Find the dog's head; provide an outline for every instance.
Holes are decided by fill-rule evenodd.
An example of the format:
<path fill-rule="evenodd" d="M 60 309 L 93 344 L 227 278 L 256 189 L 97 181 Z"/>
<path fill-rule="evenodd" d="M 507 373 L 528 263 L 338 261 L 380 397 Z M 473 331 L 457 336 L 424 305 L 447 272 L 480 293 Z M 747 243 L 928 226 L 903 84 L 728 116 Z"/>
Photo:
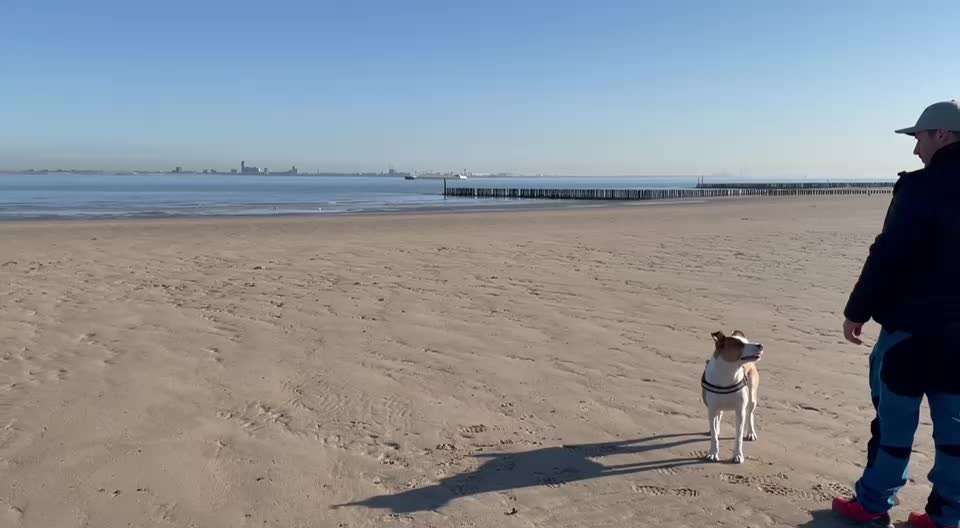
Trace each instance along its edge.
<path fill-rule="evenodd" d="M 757 361 L 763 356 L 763 345 L 759 343 L 751 343 L 741 331 L 735 330 L 730 336 L 726 336 L 722 331 L 716 331 L 711 334 L 715 342 L 714 357 L 730 362 L 744 362 Z"/>

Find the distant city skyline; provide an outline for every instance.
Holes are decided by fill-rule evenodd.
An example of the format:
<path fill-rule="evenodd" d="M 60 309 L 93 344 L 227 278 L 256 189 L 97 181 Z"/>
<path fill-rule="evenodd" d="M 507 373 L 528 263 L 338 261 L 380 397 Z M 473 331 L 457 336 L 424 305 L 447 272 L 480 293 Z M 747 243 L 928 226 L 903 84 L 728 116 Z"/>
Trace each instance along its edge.
<path fill-rule="evenodd" d="M 239 166 L 224 167 L 221 163 L 213 167 L 195 167 L 176 165 L 171 169 L 163 168 L 128 167 L 122 168 L 108 168 L 97 167 L 91 168 L 69 167 L 23 167 L 13 168 L 0 166 L 0 173 L 27 173 L 66 172 L 87 173 L 91 172 L 142 173 L 225 174 L 250 175 L 293 175 L 304 174 L 367 175 L 402 176 L 414 174 L 451 174 L 460 173 L 489 176 L 511 176 L 517 174 L 504 172 L 494 173 L 478 171 L 462 170 L 445 170 L 411 171 L 389 167 L 371 171 L 332 171 L 319 168 L 312 170 L 302 170 L 295 164 L 286 169 L 274 170 L 269 168 L 246 164 L 246 160 L 241 160 Z"/>
<path fill-rule="evenodd" d="M 520 174 L 677 176 L 725 174 L 741 177 L 889 177 L 918 165 L 910 138 L 893 135 L 893 129 L 911 125 L 926 104 L 960 96 L 960 72 L 956 67 L 956 16 L 944 2 L 855 1 L 680 3 L 540 1 L 514 2 L 495 0 L 472 6 L 438 1 L 348 3 L 298 0 L 264 3 L 172 0 L 158 4 L 109 0 L 34 2 L 15 0 L 0 4 L 0 169 L 61 168 L 116 170 L 191 168 L 228 170 L 242 159 L 258 166 L 344 172 L 469 170 Z"/>
<path fill-rule="evenodd" d="M 173 174 L 264 175 L 333 175 L 390 176 L 401 177 L 420 174 L 425 175 L 447 175 L 462 174 L 480 176 L 520 176 L 517 174 L 504 172 L 496 173 L 464 170 L 444 170 L 416 171 L 398 170 L 393 167 L 372 171 L 333 171 L 320 169 L 310 170 L 301 170 L 295 164 L 286 169 L 274 170 L 269 168 L 246 164 L 246 160 L 241 160 L 240 165 L 226 168 L 220 167 L 193 167 L 177 165 L 171 169 L 149 168 L 110 168 L 48 167 L 22 167 L 18 168 L 0 167 L 0 174 L 37 173 L 101 173 L 162 174 L 166 173 Z"/>

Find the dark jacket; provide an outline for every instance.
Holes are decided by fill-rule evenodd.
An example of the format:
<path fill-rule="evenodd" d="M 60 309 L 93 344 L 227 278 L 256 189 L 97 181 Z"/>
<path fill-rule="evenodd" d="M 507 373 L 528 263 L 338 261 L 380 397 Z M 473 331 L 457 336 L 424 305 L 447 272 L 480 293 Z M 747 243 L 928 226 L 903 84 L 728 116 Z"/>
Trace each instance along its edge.
<path fill-rule="evenodd" d="M 881 232 L 870 247 L 868 256 L 844 310 L 845 317 L 854 322 L 865 322 L 872 318 L 888 330 L 902 330 L 915 333 L 940 333 L 960 323 L 960 142 L 939 149 L 924 169 L 902 174 L 894 189 Z"/>

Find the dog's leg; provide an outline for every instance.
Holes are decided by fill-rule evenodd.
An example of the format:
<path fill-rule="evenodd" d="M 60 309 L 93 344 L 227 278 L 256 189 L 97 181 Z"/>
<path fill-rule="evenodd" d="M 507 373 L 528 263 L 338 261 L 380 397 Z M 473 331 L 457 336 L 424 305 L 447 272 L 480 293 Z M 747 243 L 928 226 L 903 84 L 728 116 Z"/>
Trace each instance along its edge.
<path fill-rule="evenodd" d="M 754 412 L 757 406 L 756 396 L 751 394 L 751 398 L 747 405 L 746 411 L 747 415 L 746 434 L 744 439 L 748 441 L 754 441 L 758 439 L 755 427 Z"/>
<path fill-rule="evenodd" d="M 756 441 L 758 437 L 755 426 L 755 421 L 754 412 L 758 404 L 758 396 L 759 374 L 755 368 L 748 372 L 748 392 L 747 415 L 747 427 L 745 440 L 750 441 Z"/>
<path fill-rule="evenodd" d="M 737 409 L 736 421 L 736 430 L 735 447 L 733 459 L 733 463 L 740 464 L 744 463 L 743 446 L 743 441 L 745 428 L 746 414 L 746 401 L 744 404 Z"/>
<path fill-rule="evenodd" d="M 720 457 L 719 440 L 719 432 L 723 411 L 710 409 L 709 415 L 710 435 L 710 448 L 706 458 L 709 461 L 719 461 Z"/>

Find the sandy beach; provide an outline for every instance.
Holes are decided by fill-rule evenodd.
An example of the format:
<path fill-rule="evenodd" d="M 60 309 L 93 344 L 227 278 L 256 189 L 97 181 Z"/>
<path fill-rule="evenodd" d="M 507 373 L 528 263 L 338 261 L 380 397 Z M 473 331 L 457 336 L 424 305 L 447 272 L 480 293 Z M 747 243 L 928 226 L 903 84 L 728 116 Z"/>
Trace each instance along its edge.
<path fill-rule="evenodd" d="M 890 196 L 847 198 L 782 199 L 505 212 L 261 219 L 11 222 L 0 225 L 0 527 L 626 527 L 825 527 L 840 526 L 827 511 L 832 496 L 848 493 L 862 466 L 871 414 L 866 375 L 868 347 L 848 345 L 841 336 L 842 307 L 881 221 Z M 707 421 L 698 380 L 712 348 L 711 331 L 736 329 L 765 344 L 757 423 L 760 440 L 745 444 L 746 464 L 705 463 Z M 912 464 L 913 483 L 904 491 L 897 518 L 923 506 L 932 456 L 929 419 L 925 409 Z M 733 419 L 725 418 L 721 450 L 726 459 L 732 452 Z M 872 322 L 865 331 L 869 346 L 879 330 Z"/>

